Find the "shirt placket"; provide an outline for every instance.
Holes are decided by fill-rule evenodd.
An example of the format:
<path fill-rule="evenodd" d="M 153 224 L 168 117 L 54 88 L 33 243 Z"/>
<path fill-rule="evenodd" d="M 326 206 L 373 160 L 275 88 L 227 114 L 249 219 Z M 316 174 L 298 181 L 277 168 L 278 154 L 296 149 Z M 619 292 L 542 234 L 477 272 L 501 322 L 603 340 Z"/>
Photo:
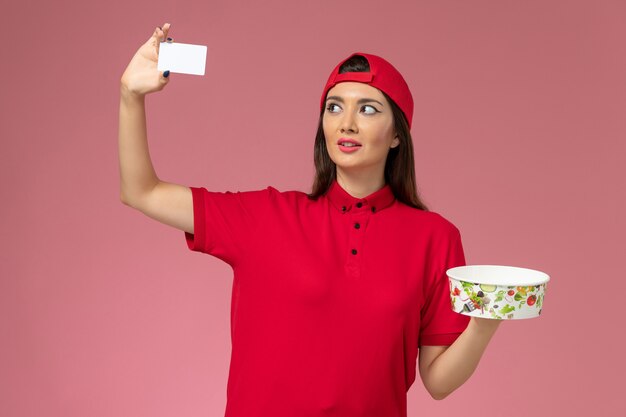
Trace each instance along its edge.
<path fill-rule="evenodd" d="M 371 213 L 366 202 L 360 201 L 353 205 L 351 210 L 346 214 L 349 220 L 348 243 L 348 249 L 349 253 L 346 256 L 346 262 L 345 266 L 347 275 L 353 278 L 359 278 L 361 274 L 364 253 L 363 252 L 363 244 Z"/>

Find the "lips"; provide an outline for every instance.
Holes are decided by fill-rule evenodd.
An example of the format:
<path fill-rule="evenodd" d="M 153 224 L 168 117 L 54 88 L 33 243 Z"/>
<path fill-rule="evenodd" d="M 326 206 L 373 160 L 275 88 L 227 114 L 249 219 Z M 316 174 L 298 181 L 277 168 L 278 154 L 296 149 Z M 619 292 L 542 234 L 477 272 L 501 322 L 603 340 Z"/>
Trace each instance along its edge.
<path fill-rule="evenodd" d="M 357 141 L 352 139 L 346 138 L 340 138 L 337 143 L 339 146 L 348 147 L 359 147 L 363 145 Z"/>
<path fill-rule="evenodd" d="M 337 142 L 339 150 L 344 153 L 353 153 L 358 152 L 358 151 L 362 145 L 357 141 L 352 139 L 346 138 L 340 138 Z"/>

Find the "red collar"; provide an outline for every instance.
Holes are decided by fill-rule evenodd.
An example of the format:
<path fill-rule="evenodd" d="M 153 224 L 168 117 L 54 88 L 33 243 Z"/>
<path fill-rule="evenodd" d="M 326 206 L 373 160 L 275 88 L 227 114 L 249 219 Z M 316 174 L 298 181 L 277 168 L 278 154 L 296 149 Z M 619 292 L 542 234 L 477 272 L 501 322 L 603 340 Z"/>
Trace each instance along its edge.
<path fill-rule="evenodd" d="M 357 198 L 352 196 L 339 185 L 336 178 L 331 185 L 327 193 L 327 197 L 335 208 L 341 212 L 358 211 L 363 211 L 368 210 L 376 213 L 388 207 L 394 202 L 395 198 L 389 185 L 387 184 L 379 190 L 363 198 Z"/>

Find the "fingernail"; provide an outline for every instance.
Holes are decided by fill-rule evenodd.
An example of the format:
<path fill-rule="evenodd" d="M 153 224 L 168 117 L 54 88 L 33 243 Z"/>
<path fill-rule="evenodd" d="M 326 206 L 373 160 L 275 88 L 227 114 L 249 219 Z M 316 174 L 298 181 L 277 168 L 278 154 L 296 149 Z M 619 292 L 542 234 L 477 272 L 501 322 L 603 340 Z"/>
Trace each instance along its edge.
<path fill-rule="evenodd" d="M 164 77 L 167 78 L 169 76 L 170 72 L 169 70 L 166 70 L 163 74 Z"/>

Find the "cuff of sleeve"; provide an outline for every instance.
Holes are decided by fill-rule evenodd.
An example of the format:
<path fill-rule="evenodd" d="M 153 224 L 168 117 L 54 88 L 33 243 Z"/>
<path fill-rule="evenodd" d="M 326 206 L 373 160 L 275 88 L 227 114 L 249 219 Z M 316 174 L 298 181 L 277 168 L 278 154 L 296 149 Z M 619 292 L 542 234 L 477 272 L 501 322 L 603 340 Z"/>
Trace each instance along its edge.
<path fill-rule="evenodd" d="M 421 336 L 420 341 L 420 346 L 449 346 L 453 344 L 460 335 L 462 333 L 450 333 L 446 334 L 442 334 L 426 335 Z"/>
<path fill-rule="evenodd" d="M 191 234 L 185 231 L 185 238 L 188 248 L 193 251 L 206 252 L 205 219 L 204 217 L 205 213 L 204 200 L 200 188 L 190 187 L 192 192 L 193 204 L 194 226 L 194 234 Z"/>

